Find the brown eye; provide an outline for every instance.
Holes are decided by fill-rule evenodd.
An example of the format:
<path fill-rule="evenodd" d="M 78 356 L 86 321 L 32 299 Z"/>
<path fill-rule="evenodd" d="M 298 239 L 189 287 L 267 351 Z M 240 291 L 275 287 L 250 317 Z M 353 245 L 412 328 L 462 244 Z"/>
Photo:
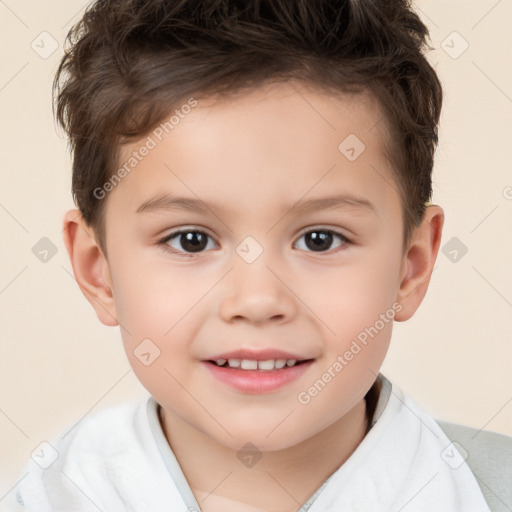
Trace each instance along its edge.
<path fill-rule="evenodd" d="M 332 249 L 332 244 L 337 239 L 342 241 L 334 247 L 335 249 L 341 246 L 347 245 L 349 241 L 346 237 L 339 233 L 331 230 L 323 229 L 314 229 L 316 230 L 311 230 L 303 234 L 299 239 L 304 238 L 306 249 L 315 252 L 325 252 Z"/>
<path fill-rule="evenodd" d="M 208 242 L 211 238 L 210 236 L 203 232 L 196 230 L 182 230 L 171 233 L 160 242 L 162 244 L 168 245 L 173 252 L 186 253 L 194 253 L 203 252 L 208 246 Z"/>

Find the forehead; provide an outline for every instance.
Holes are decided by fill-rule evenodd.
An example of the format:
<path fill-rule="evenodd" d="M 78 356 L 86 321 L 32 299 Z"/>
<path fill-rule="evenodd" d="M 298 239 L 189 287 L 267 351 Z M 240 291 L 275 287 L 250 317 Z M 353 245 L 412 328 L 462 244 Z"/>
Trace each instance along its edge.
<path fill-rule="evenodd" d="M 226 211 L 237 207 L 257 209 L 258 204 L 276 202 L 279 209 L 303 197 L 329 191 L 334 183 L 358 196 L 373 195 L 376 200 L 396 195 L 397 187 L 393 185 L 393 173 L 387 157 L 387 138 L 386 123 L 379 104 L 370 92 L 334 95 L 296 82 L 292 83 L 272 83 L 258 89 L 233 96 L 196 98 L 196 107 L 181 110 L 175 106 L 174 123 L 160 124 L 146 138 L 122 147 L 119 166 L 135 159 L 134 154 L 150 141 L 152 147 L 143 158 L 139 156 L 131 169 L 111 193 L 110 202 L 136 213 L 143 202 L 165 191 L 206 201 L 217 202 Z"/>

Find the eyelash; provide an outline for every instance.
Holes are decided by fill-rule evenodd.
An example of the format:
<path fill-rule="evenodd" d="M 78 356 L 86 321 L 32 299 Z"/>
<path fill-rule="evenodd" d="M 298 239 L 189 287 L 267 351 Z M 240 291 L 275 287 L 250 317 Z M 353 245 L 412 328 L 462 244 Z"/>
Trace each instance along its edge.
<path fill-rule="evenodd" d="M 168 242 L 182 234 L 187 233 L 199 233 L 206 236 L 211 239 L 214 239 L 202 230 L 188 228 L 175 231 L 167 235 L 156 243 L 166 251 L 184 257 L 191 257 L 197 254 L 200 254 L 207 251 L 189 252 L 179 251 L 169 246 Z M 352 244 L 351 240 L 341 233 L 332 229 L 322 228 L 315 228 L 302 232 L 302 233 L 297 240 L 310 233 L 315 232 L 323 232 L 332 234 L 342 240 L 343 244 L 333 250 L 323 251 L 305 251 L 315 254 L 333 254 L 347 249 L 348 245 Z"/>

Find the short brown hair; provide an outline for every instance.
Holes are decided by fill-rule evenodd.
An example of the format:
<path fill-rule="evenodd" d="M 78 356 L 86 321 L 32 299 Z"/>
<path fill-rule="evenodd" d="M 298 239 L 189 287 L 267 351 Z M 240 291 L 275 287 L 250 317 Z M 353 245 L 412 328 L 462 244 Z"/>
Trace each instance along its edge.
<path fill-rule="evenodd" d="M 121 145 L 141 138 L 165 118 L 172 109 L 192 96 L 229 94 L 245 88 L 255 88 L 269 81 L 297 79 L 332 92 L 371 91 L 383 107 L 392 135 L 392 162 L 402 200 L 404 248 L 409 241 L 414 225 L 418 225 L 432 193 L 432 173 L 442 99 L 442 89 L 437 75 L 422 53 L 427 46 L 428 30 L 406 0 L 96 0 L 88 7 L 81 20 L 71 28 L 65 41 L 70 44 L 61 61 L 53 83 L 54 111 L 58 122 L 67 132 L 73 157 L 72 193 L 76 204 L 88 224 L 94 228 L 101 248 L 106 253 L 104 214 L 104 202 L 92 193 L 108 181 L 116 171 Z"/>

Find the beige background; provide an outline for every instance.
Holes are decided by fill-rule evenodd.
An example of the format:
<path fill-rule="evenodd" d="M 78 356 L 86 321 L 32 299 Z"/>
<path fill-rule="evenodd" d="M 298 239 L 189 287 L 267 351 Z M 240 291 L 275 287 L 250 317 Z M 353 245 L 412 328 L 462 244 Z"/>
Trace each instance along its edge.
<path fill-rule="evenodd" d="M 0 219 L 2 238 L 0 277 L 1 344 L 0 371 L 0 501 L 12 489 L 25 462 L 42 441 L 48 440 L 90 412 L 147 395 L 130 368 L 122 347 L 119 329 L 102 326 L 76 284 L 61 237 L 63 211 L 72 207 L 70 162 L 64 136 L 53 127 L 49 87 L 62 52 L 62 44 L 68 29 L 82 14 L 86 4 L 76 0 L 36 2 L 25 0 L 0 1 L 0 54 L 1 158 Z M 512 19 L 511 0 L 422 0 L 416 5 L 430 28 L 434 51 L 429 55 L 445 86 L 445 103 L 441 126 L 441 140 L 434 177 L 434 202 L 443 206 L 446 216 L 442 247 L 455 236 L 469 249 L 456 263 L 440 252 L 427 297 L 415 317 L 407 323 L 397 323 L 383 373 L 435 417 L 512 435 L 512 229 L 512 177 L 510 158 L 512 115 L 512 37 L 508 20 Z M 36 258 L 31 248 L 44 236 L 56 245 L 57 253 L 45 263 Z M 37 52 L 51 51 L 52 38 L 59 47 L 46 59 Z M 466 40 L 470 47 L 460 56 Z"/>

